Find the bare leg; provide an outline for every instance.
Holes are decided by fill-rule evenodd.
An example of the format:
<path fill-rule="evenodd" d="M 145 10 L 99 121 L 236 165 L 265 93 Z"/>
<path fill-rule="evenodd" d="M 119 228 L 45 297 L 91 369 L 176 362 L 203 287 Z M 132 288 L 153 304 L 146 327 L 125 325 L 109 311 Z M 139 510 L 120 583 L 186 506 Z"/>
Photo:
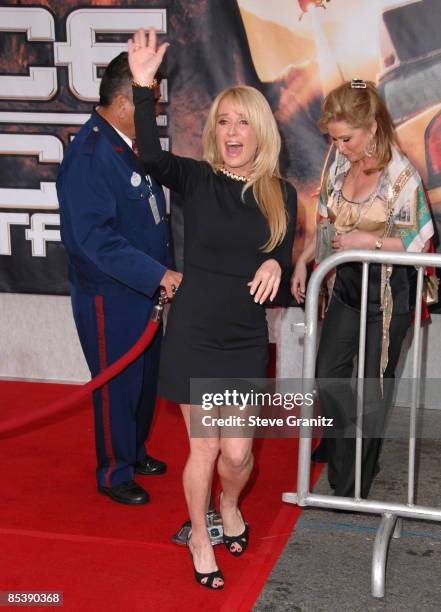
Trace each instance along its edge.
<path fill-rule="evenodd" d="M 185 495 L 192 527 L 192 532 L 188 545 L 193 557 L 195 569 L 201 573 L 210 573 L 218 570 L 206 523 L 206 514 L 208 509 L 214 465 L 218 455 L 220 446 L 218 437 L 200 438 L 191 438 L 190 433 L 190 411 L 199 409 L 195 406 L 181 405 L 181 409 L 189 435 L 190 453 L 183 472 L 183 483 Z M 216 588 L 224 584 L 222 579 L 216 578 L 212 585 Z"/>
<path fill-rule="evenodd" d="M 253 438 L 221 438 L 221 454 L 218 461 L 218 471 L 222 484 L 222 489 L 223 493 L 220 499 L 220 510 L 223 521 L 224 533 L 229 536 L 239 535 L 243 532 L 245 527 L 243 519 L 238 508 L 239 495 L 247 482 L 253 466 L 252 444 Z M 235 549 L 239 551 L 242 550 L 238 544 Z"/>

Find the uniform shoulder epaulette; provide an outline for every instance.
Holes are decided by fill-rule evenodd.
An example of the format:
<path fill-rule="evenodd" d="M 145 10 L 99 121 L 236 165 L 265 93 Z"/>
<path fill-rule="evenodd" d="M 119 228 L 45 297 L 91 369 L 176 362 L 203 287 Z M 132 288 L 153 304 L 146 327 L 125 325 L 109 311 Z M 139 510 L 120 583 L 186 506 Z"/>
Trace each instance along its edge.
<path fill-rule="evenodd" d="M 96 146 L 101 136 L 101 132 L 98 126 L 94 125 L 85 139 L 82 146 L 82 153 L 87 155 L 93 154 Z"/>

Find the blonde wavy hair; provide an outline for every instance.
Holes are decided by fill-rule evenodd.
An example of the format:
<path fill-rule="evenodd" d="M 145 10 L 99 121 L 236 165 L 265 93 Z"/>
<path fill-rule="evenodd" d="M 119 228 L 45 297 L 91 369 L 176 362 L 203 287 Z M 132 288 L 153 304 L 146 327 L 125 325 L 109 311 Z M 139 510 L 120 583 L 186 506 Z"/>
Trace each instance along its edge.
<path fill-rule="evenodd" d="M 228 99 L 239 109 L 254 130 L 257 138 L 257 151 L 249 177 L 249 181 L 245 183 L 242 193 L 242 200 L 247 189 L 252 188 L 253 194 L 260 209 L 268 223 L 270 234 L 268 241 L 261 247 L 264 253 L 274 249 L 284 238 L 287 228 L 287 214 L 281 187 L 279 167 L 279 158 L 281 146 L 281 140 L 277 125 L 270 107 L 264 96 L 256 88 L 241 85 L 228 88 L 220 92 L 211 105 L 202 136 L 203 157 L 211 166 L 216 173 L 225 165 L 216 142 L 216 125 L 219 106 L 223 100 Z"/>
<path fill-rule="evenodd" d="M 317 125 L 322 133 L 328 133 L 328 124 L 332 121 L 344 121 L 354 128 L 368 129 L 375 119 L 377 123 L 377 130 L 374 139 L 376 147 L 376 166 L 366 171 L 366 174 L 371 174 L 386 167 L 392 158 L 392 145 L 399 149 L 396 135 L 391 116 L 374 83 L 366 80 L 366 88 L 352 88 L 349 81 L 337 87 L 328 94 L 323 102 L 322 113 Z"/>

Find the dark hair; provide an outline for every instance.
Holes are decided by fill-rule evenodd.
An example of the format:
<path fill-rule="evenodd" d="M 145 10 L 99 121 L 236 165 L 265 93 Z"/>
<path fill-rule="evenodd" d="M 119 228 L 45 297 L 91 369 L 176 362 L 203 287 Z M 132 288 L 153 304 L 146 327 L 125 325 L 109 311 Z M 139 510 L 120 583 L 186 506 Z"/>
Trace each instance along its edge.
<path fill-rule="evenodd" d="M 103 74 L 99 90 L 100 100 L 100 105 L 105 107 L 110 105 L 116 95 L 122 93 L 127 93 L 130 89 L 132 77 L 128 61 L 128 52 L 122 52 L 111 61 L 106 68 Z"/>

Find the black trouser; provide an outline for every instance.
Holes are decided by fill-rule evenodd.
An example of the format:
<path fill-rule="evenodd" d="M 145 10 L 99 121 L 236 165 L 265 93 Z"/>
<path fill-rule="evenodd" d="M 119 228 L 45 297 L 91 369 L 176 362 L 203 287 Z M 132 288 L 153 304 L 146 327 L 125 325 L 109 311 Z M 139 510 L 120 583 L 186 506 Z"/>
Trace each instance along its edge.
<path fill-rule="evenodd" d="M 347 306 L 333 295 L 324 321 L 317 359 L 316 372 L 320 403 L 320 414 L 333 420 L 333 427 L 327 438 L 323 438 L 314 456 L 319 460 L 328 461 L 328 480 L 338 496 L 353 496 L 355 475 L 355 429 L 357 405 L 355 386 L 352 377 L 354 365 L 354 357 L 358 354 L 360 311 Z M 366 334 L 365 371 L 362 470 L 361 497 L 367 498 L 375 474 L 387 417 L 392 400 L 394 387 L 394 375 L 403 342 L 411 321 L 410 313 L 392 316 L 389 333 L 388 365 L 384 374 L 383 391 L 380 384 L 380 362 L 382 339 L 382 315 L 368 313 Z"/>

